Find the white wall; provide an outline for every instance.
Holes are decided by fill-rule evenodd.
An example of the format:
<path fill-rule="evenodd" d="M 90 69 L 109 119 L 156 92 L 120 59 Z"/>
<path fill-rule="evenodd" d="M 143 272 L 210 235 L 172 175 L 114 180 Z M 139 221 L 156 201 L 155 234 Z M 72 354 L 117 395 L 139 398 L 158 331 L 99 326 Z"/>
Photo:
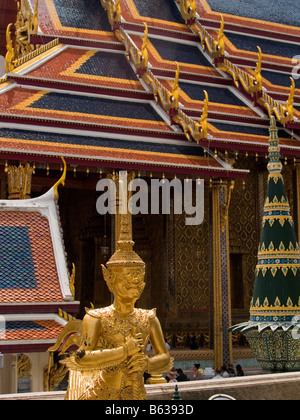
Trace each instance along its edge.
<path fill-rule="evenodd" d="M 1 394 L 12 394 L 17 393 L 18 386 L 17 381 L 17 354 L 4 354 L 4 365 L 0 376 L 1 384 L 0 383 Z M 30 372 L 31 376 L 31 392 L 43 392 L 44 388 L 44 369 L 48 364 L 48 353 L 28 353 L 27 356 L 29 357 L 31 364 L 31 368 Z"/>
<path fill-rule="evenodd" d="M 5 73 L 5 59 L 4 57 L 0 55 L 0 77 L 2 77 Z"/>

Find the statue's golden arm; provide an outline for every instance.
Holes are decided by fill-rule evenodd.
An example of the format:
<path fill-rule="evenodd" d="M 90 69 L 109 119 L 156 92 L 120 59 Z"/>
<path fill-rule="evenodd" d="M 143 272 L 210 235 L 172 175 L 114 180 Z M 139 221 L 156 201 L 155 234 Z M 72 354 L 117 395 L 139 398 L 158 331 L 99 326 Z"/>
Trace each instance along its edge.
<path fill-rule="evenodd" d="M 87 368 L 97 368 L 102 369 L 106 367 L 115 365 L 128 358 L 128 356 L 132 356 L 140 352 L 143 344 L 141 335 L 137 335 L 128 339 L 124 344 L 119 347 L 112 349 L 96 350 L 98 339 L 102 332 L 101 319 L 92 317 L 88 314 L 86 314 L 83 320 L 83 329 L 81 345 L 76 355 L 76 359 L 75 360 L 78 367 Z"/>
<path fill-rule="evenodd" d="M 113 364 L 122 360 L 126 357 L 126 350 L 125 346 L 121 346 L 117 348 L 113 349 L 105 350 L 96 350 L 98 339 L 102 329 L 101 324 L 101 319 L 92 317 L 88 314 L 86 314 L 83 320 L 83 327 L 81 343 L 79 349 L 76 353 L 76 363 L 79 367 L 86 368 L 90 367 L 94 368 L 98 367 L 100 368 L 107 364 L 111 362 Z"/>
<path fill-rule="evenodd" d="M 159 374 L 167 372 L 169 370 L 170 366 L 173 362 L 167 349 L 163 333 L 159 319 L 156 317 L 151 321 L 150 340 L 155 356 L 149 358 L 148 365 L 148 373 L 153 374 Z"/>
<path fill-rule="evenodd" d="M 99 337 L 101 333 L 102 329 L 101 322 L 100 318 L 95 318 L 88 314 L 86 314 L 83 319 L 83 324 L 81 344 L 79 348 L 79 352 L 82 351 L 92 351 L 96 349 Z"/>

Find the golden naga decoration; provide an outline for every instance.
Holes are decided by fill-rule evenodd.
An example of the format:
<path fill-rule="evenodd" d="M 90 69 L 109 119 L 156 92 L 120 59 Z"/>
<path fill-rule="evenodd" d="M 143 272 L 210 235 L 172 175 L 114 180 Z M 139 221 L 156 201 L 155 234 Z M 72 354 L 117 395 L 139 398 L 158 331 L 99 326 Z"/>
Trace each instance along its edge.
<path fill-rule="evenodd" d="M 204 106 L 201 118 L 199 122 L 191 119 L 179 109 L 178 114 L 173 117 L 173 120 L 183 128 L 185 135 L 189 141 L 195 140 L 199 145 L 200 140 L 207 139 L 208 133 L 208 123 L 207 121 L 208 115 L 209 99 L 207 91 L 204 90 L 205 97 Z"/>
<path fill-rule="evenodd" d="M 143 39 L 143 43 L 141 52 L 139 52 L 138 57 L 138 61 L 135 62 L 135 66 L 137 70 L 138 73 L 139 71 L 139 69 L 146 69 L 148 66 L 149 61 L 148 46 L 149 41 L 148 36 L 148 26 L 145 22 L 144 24 L 145 26 L 145 30 Z M 131 57 L 134 61 L 134 55 L 131 55 Z"/>
<path fill-rule="evenodd" d="M 17 20 L 15 24 L 9 24 L 7 28 L 6 35 L 7 47 L 7 53 L 5 58 L 6 66 L 6 73 L 13 71 L 16 65 L 18 60 L 31 53 L 38 48 L 38 45 L 34 45 L 30 43 L 30 35 L 38 33 L 38 0 L 36 0 L 34 14 L 32 14 L 30 7 L 22 0 L 17 2 L 18 6 Z M 15 42 L 12 41 L 11 32 L 12 26 L 15 26 Z"/>
<path fill-rule="evenodd" d="M 267 109 L 270 119 L 273 115 L 284 127 L 288 122 L 294 121 L 294 103 L 295 89 L 296 89 L 295 85 L 295 81 L 291 76 L 291 84 L 289 97 L 287 101 L 286 106 L 276 101 L 272 98 L 265 92 L 262 93 L 262 97 L 258 99 L 258 103 L 265 107 Z"/>
<path fill-rule="evenodd" d="M 224 28 L 225 24 L 223 15 L 221 13 L 221 23 L 218 35 L 218 38 L 216 42 L 215 40 L 214 46 L 214 50 L 212 56 L 214 58 L 224 57 L 225 55 L 225 43 L 224 39 L 225 37 L 224 32 Z"/>
<path fill-rule="evenodd" d="M 22 353 L 23 354 L 18 354 L 17 361 L 17 378 L 20 379 L 30 379 L 31 375 L 30 373 L 31 369 L 31 362 L 28 356 Z"/>
<path fill-rule="evenodd" d="M 225 24 L 223 15 L 221 13 L 221 19 L 220 28 L 218 34 L 217 40 L 214 39 L 212 35 L 209 34 L 207 30 L 203 27 L 197 19 L 195 21 L 191 26 L 191 29 L 199 36 L 200 40 L 203 50 L 207 50 L 209 54 L 214 60 L 215 64 L 220 65 L 223 63 L 225 55 L 225 37 L 224 30 Z"/>
<path fill-rule="evenodd" d="M 146 399 L 143 375 L 145 371 L 152 375 L 159 375 L 169 371 L 173 363 L 166 346 L 161 326 L 156 314 L 156 310 L 144 310 L 135 308 L 136 302 L 140 297 L 145 287 L 145 264 L 133 250 L 134 244 L 132 237 L 132 214 L 120 214 L 119 220 L 120 226 L 120 233 L 116 251 L 107 264 L 107 268 L 102 265 L 104 278 L 109 289 L 115 298 L 112 306 L 96 309 L 86 309 L 86 314 L 83 321 L 75 320 L 68 323 L 60 335 L 56 344 L 48 352 L 55 352 L 61 348 L 61 353 L 66 352 L 74 343 L 79 349 L 75 352 L 71 352 L 61 363 L 69 368 L 69 384 L 66 399 L 71 400 L 141 400 Z M 150 340 L 154 353 L 154 357 L 148 357 L 145 350 Z"/>
<path fill-rule="evenodd" d="M 34 13 L 32 17 L 29 21 L 28 29 L 30 34 L 37 34 L 38 30 L 38 10 L 39 0 L 36 0 Z"/>
<path fill-rule="evenodd" d="M 283 115 L 281 115 L 281 122 L 284 126 L 287 122 L 292 122 L 294 119 L 294 114 L 295 110 L 294 109 L 294 105 L 295 89 L 296 89 L 295 85 L 295 81 L 293 77 L 290 77 L 291 83 L 289 98 L 288 98 Z"/>
<path fill-rule="evenodd" d="M 72 265 L 72 272 L 69 280 L 69 284 L 72 295 L 75 300 L 75 284 L 76 272 L 76 268 L 74 262 Z"/>
<path fill-rule="evenodd" d="M 251 78 L 250 81 L 250 85 L 248 90 L 248 94 L 249 93 L 261 92 L 262 90 L 263 85 L 262 84 L 262 77 L 261 73 L 262 69 L 262 51 L 260 47 L 258 46 L 259 55 L 257 64 L 255 72 L 255 79 Z"/>
<path fill-rule="evenodd" d="M 121 0 L 115 0 L 117 1 L 111 0 L 101 0 L 101 3 L 103 7 L 107 12 L 109 21 L 113 30 L 117 29 L 121 22 L 121 14 L 122 16 L 121 7 Z"/>
<path fill-rule="evenodd" d="M 11 29 L 13 25 L 14 24 L 9 24 L 6 31 L 6 46 L 7 52 L 5 58 L 5 69 L 6 73 L 10 72 L 11 71 L 14 69 L 14 65 L 13 63 L 15 59 L 15 54 L 14 50 L 13 45 L 11 34 Z"/>
<path fill-rule="evenodd" d="M 200 121 L 201 131 L 201 138 L 206 139 L 208 135 L 208 121 L 207 123 L 208 115 L 209 99 L 207 91 L 204 90 L 205 98 L 204 106 L 202 114 Z"/>
<path fill-rule="evenodd" d="M 43 386 L 44 392 L 50 391 L 50 392 L 54 391 L 54 390 L 64 378 L 66 375 L 68 371 L 67 367 L 65 366 L 54 363 L 54 360 L 50 359 L 48 364 L 44 369 L 44 377 Z"/>
<path fill-rule="evenodd" d="M 137 47 L 128 34 L 124 30 L 121 25 L 114 26 L 115 35 L 125 48 L 128 60 L 131 60 L 136 70 L 137 75 L 152 89 L 155 101 L 160 103 L 163 108 L 169 115 L 174 123 L 181 125 L 184 129 L 186 135 L 191 142 L 193 139 L 198 142 L 202 139 L 207 137 L 207 112 L 204 112 L 200 122 L 196 122 L 186 115 L 183 111 L 179 109 L 179 67 L 178 63 L 174 82 L 171 91 L 166 88 L 152 72 L 149 65 L 148 45 L 149 41 L 148 36 L 148 27 L 145 23 L 145 31 L 143 39 L 143 44 L 141 50 Z M 109 14 L 109 4 L 113 3 L 113 0 L 101 0 L 102 5 Z M 198 30 L 194 27 L 198 23 L 196 22 L 193 26 L 194 31 Z M 211 43 L 215 42 L 211 36 Z M 220 35 L 220 43 L 223 37 Z M 206 31 L 207 36 L 210 36 Z M 222 46 L 220 51 L 223 51 Z"/>
<path fill-rule="evenodd" d="M 142 75 L 142 79 L 150 86 L 151 86 L 154 96 L 156 102 L 160 101 L 161 104 L 165 111 L 173 115 L 177 114 L 179 106 L 179 90 L 180 92 L 179 84 L 179 80 L 180 72 L 179 65 L 180 64 L 176 63 L 177 67 L 174 81 L 172 85 L 172 91 L 170 91 L 164 87 L 160 81 L 152 74 L 151 70 L 147 69 L 147 71 Z"/>
<path fill-rule="evenodd" d="M 219 68 L 229 74 L 230 74 L 237 88 L 242 87 L 244 91 L 250 94 L 261 92 L 263 87 L 262 82 L 262 78 L 261 74 L 262 68 L 262 51 L 260 47 L 257 47 L 259 51 L 259 55 L 257 64 L 255 74 L 250 74 L 243 70 L 242 70 L 225 58 L 223 62 L 219 64 Z"/>
<path fill-rule="evenodd" d="M 31 20 L 32 16 L 31 12 L 25 10 L 23 0 L 18 2 L 18 9 L 17 20 L 15 24 L 16 31 L 15 32 L 16 37 L 15 46 L 15 58 L 18 59 L 28 54 L 34 50 L 34 47 L 30 45 L 29 38 L 28 24 Z"/>
<path fill-rule="evenodd" d="M 180 68 L 178 63 L 175 64 L 177 64 L 177 68 L 175 77 L 174 82 L 172 88 L 172 94 L 170 97 L 170 107 L 174 109 L 178 109 L 179 107 L 179 93 L 180 89 L 179 86 Z"/>
<path fill-rule="evenodd" d="M 195 20 L 196 16 L 196 12 L 197 8 L 195 0 L 179 0 L 181 14 L 183 18 L 186 22 L 188 24 L 192 24 Z"/>

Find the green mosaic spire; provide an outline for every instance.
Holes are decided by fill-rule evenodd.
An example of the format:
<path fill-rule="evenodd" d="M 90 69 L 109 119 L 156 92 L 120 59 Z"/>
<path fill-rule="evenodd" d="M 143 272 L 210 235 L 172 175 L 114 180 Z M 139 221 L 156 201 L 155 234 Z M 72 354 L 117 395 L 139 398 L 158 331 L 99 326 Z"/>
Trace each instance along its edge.
<path fill-rule="evenodd" d="M 300 252 L 296 237 L 293 221 L 290 212 L 290 208 L 282 175 L 282 167 L 276 119 L 272 116 L 270 130 L 268 175 L 268 189 L 265 203 L 261 238 L 258 253 L 258 262 L 255 275 L 255 286 L 250 311 L 250 322 L 290 322 L 295 315 L 300 315 Z"/>
<path fill-rule="evenodd" d="M 270 128 L 268 175 L 268 188 L 264 211 L 261 238 L 258 253 L 258 261 L 255 274 L 255 287 L 250 309 L 250 320 L 230 328 L 229 331 L 236 334 L 241 332 L 247 339 L 256 358 L 263 370 L 275 372 L 300 371 L 300 342 L 298 333 L 300 328 L 300 254 L 289 204 L 284 185 L 276 120 L 272 116 Z"/>

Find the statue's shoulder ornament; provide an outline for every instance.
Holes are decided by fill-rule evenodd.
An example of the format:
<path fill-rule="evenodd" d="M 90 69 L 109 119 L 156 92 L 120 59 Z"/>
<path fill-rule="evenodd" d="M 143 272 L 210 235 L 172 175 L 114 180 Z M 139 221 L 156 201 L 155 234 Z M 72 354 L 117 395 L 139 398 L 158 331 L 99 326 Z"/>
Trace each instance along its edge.
<path fill-rule="evenodd" d="M 100 319 L 108 315 L 111 311 L 111 307 L 103 307 L 105 308 L 90 309 L 86 308 L 86 314 L 94 318 Z"/>

